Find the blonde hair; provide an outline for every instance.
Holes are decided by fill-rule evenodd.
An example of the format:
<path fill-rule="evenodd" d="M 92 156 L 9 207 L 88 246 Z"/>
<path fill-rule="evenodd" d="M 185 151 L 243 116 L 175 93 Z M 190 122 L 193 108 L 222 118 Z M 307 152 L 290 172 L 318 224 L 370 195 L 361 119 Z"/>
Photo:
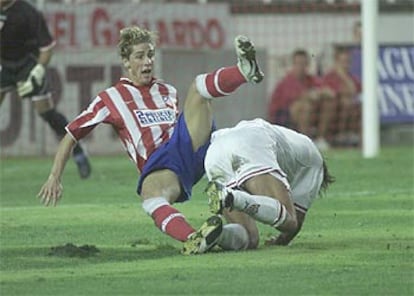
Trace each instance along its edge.
<path fill-rule="evenodd" d="M 129 27 L 123 28 L 120 32 L 120 36 L 118 46 L 118 50 L 121 57 L 128 59 L 130 55 L 132 50 L 132 46 L 143 43 L 149 43 L 155 46 L 158 37 L 156 32 L 155 32 L 140 28 L 136 26 L 131 26 L 133 27 Z"/>

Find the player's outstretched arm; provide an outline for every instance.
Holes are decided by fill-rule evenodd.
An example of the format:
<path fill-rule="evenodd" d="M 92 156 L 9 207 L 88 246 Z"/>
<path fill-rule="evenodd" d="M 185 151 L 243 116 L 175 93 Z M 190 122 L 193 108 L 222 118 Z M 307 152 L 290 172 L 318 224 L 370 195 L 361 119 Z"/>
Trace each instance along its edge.
<path fill-rule="evenodd" d="M 42 187 L 38 195 L 42 203 L 46 206 L 52 205 L 55 206 L 60 199 L 62 195 L 63 191 L 63 187 L 61 184 L 61 177 L 63 173 L 65 165 L 71 154 L 72 149 L 76 142 L 72 138 L 69 134 L 66 134 L 64 138 L 61 141 L 58 148 L 50 174 L 47 180 Z"/>

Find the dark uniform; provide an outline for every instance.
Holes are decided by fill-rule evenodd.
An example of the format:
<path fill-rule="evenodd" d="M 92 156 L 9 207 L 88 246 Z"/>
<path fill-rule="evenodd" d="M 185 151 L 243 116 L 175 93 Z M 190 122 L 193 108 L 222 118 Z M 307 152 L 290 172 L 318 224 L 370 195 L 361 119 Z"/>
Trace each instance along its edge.
<path fill-rule="evenodd" d="M 56 44 L 48 29 L 45 20 L 40 12 L 35 9 L 32 5 L 24 1 L 15 1 L 11 6 L 3 5 L 0 14 L 0 44 L 1 70 L 1 92 L 7 92 L 16 87 L 17 82 L 26 80 L 31 70 L 37 63 L 37 59 L 40 50 L 46 50 L 51 48 Z M 35 92 L 30 95 L 38 95 L 47 94 L 49 90 L 47 86 L 46 79 Z"/>
<path fill-rule="evenodd" d="M 23 83 L 29 79 L 31 71 L 38 65 L 38 57 L 40 52 L 51 49 L 55 44 L 55 42 L 49 31 L 45 20 L 42 14 L 34 7 L 30 4 L 22 0 L 17 0 L 13 1 L 2 1 L 0 11 L 0 55 L 1 59 L 0 78 L 1 84 L 0 91 L 2 95 L 17 88 L 19 83 Z M 66 133 L 65 127 L 68 122 L 64 116 L 52 108 L 39 114 L 50 126 L 55 132 L 59 138 L 63 137 Z M 24 95 L 24 97 L 30 97 L 35 100 L 49 99 L 51 95 L 46 74 L 39 83 L 32 79 L 33 88 L 30 92 Z M 79 172 L 82 178 L 88 177 L 91 171 L 89 163 L 80 145 L 76 145 L 73 151 L 75 161 L 78 166 Z"/>

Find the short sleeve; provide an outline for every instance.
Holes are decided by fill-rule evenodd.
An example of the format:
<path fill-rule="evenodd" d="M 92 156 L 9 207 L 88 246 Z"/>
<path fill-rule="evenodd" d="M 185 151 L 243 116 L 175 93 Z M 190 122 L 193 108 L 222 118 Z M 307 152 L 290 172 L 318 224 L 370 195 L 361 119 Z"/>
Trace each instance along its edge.
<path fill-rule="evenodd" d="M 86 109 L 71 122 L 66 126 L 66 131 L 71 135 L 74 140 L 78 141 L 83 138 L 87 135 L 99 124 L 103 122 L 108 121 L 110 114 L 109 110 L 99 96 L 97 96 Z"/>
<path fill-rule="evenodd" d="M 37 46 L 41 51 L 48 49 L 54 46 L 55 41 L 51 34 L 49 30 L 45 19 L 42 13 L 31 6 L 32 9 L 28 10 L 29 23 L 30 27 L 31 35 L 36 40 Z"/>

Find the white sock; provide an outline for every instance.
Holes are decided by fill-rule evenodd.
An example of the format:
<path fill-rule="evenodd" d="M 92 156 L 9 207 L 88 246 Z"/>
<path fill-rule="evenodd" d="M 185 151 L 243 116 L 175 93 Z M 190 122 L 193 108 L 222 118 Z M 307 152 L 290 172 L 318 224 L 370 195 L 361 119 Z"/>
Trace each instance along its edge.
<path fill-rule="evenodd" d="M 232 192 L 234 199 L 233 208 L 243 212 L 254 218 L 256 220 L 265 224 L 271 225 L 277 227 L 281 225 L 285 220 L 287 216 L 287 211 L 284 205 L 277 200 L 273 198 L 266 196 L 256 195 L 252 195 L 243 191 L 237 190 L 233 190 Z"/>
<path fill-rule="evenodd" d="M 155 197 L 153 198 L 147 199 L 142 202 L 142 207 L 146 213 L 150 216 L 151 216 L 154 211 L 160 207 L 164 205 L 169 205 L 168 201 L 163 197 Z"/>
<path fill-rule="evenodd" d="M 244 250 L 248 248 L 249 242 L 249 238 L 248 234 L 246 230 L 242 225 L 238 224 L 227 224 L 223 226 L 222 233 L 218 240 L 218 244 L 222 249 L 227 250 Z"/>

